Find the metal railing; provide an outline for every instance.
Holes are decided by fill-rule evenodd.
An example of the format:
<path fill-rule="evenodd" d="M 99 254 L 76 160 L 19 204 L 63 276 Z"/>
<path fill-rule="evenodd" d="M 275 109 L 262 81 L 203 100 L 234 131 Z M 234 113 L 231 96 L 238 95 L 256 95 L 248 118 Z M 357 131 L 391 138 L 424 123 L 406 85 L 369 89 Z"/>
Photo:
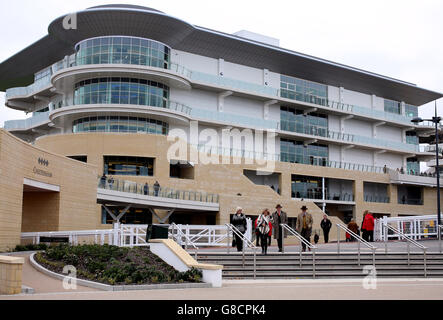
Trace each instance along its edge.
<path fill-rule="evenodd" d="M 215 194 L 209 194 L 201 192 L 184 190 L 180 190 L 164 187 L 146 184 L 139 184 L 135 182 L 122 180 L 115 180 L 112 176 L 112 178 L 107 177 L 106 180 L 102 177 L 98 177 L 98 188 L 106 190 L 136 194 L 155 197 L 173 199 L 191 201 L 211 203 L 219 203 L 219 196 Z"/>
<path fill-rule="evenodd" d="M 303 244 L 311 250 L 312 250 L 313 275 L 314 280 L 316 277 L 316 251 L 317 247 L 313 245 L 302 236 L 296 231 L 288 225 L 286 224 L 281 224 L 282 230 L 282 249 L 283 255 L 285 252 L 284 242 L 285 236 L 285 231 L 287 231 L 294 236 L 299 239 L 300 243 L 300 247 L 299 256 L 300 267 L 302 267 L 302 248 Z"/>
<path fill-rule="evenodd" d="M 363 244 L 367 247 L 372 250 L 372 260 L 374 268 L 375 266 L 375 257 L 376 247 L 372 245 L 368 242 L 345 226 L 341 224 L 337 224 L 337 253 L 339 256 L 341 252 L 340 249 L 340 229 L 341 229 L 348 233 L 357 240 L 358 244 L 358 261 L 359 267 L 361 264 L 361 244 Z"/>
<path fill-rule="evenodd" d="M 195 252 L 195 260 L 199 259 L 198 258 L 198 248 L 184 232 L 174 223 L 170 224 L 170 228 L 172 228 L 172 237 L 178 244 L 182 246 L 183 244 L 183 237 L 185 240 L 185 250 L 188 250 L 188 246 L 189 244 L 194 248 Z M 175 230 L 177 230 L 177 235 L 175 235 Z"/>
<path fill-rule="evenodd" d="M 443 230 L 443 225 L 439 225 L 438 228 L 438 232 L 439 248 L 439 252 L 442 253 L 442 239 L 441 235 Z"/>
<path fill-rule="evenodd" d="M 427 277 L 427 270 L 426 255 L 427 247 L 426 247 L 414 240 L 410 238 L 403 233 L 388 224 L 383 224 L 383 226 L 386 230 L 390 230 L 395 234 L 399 236 L 399 239 L 405 239 L 407 242 L 408 265 L 410 265 L 410 245 L 411 243 L 415 246 L 423 250 L 424 273 L 424 276 Z M 386 231 L 384 240 L 385 244 L 385 252 L 387 255 L 388 251 L 388 240 L 387 233 Z"/>
<path fill-rule="evenodd" d="M 92 230 L 70 231 L 44 232 L 33 232 L 21 233 L 21 239 L 31 239 L 33 242 L 33 244 L 41 244 L 41 238 L 46 238 L 61 239 L 67 238 L 69 244 L 73 245 L 77 245 L 81 243 L 91 243 L 103 245 L 106 244 L 119 246 L 119 230 L 115 229 L 109 229 L 107 230 Z"/>
<path fill-rule="evenodd" d="M 246 238 L 244 234 L 239 231 L 234 225 L 230 224 L 226 224 L 226 226 L 228 230 L 228 244 L 229 244 L 230 240 L 230 232 L 232 232 L 233 236 L 238 236 L 243 241 L 242 260 L 243 268 L 245 268 L 245 243 L 248 248 L 249 248 L 253 250 L 253 265 L 254 279 L 256 279 L 257 272 L 256 267 L 256 252 L 257 248 L 250 240 Z M 230 253 L 230 247 L 232 246 L 228 245 L 228 254 Z"/>
<path fill-rule="evenodd" d="M 390 197 L 386 196 L 370 195 L 364 195 L 364 200 L 365 202 L 376 203 L 390 203 Z"/>
<path fill-rule="evenodd" d="M 5 130 L 27 130 L 50 122 L 49 117 L 50 112 L 46 112 L 42 113 L 38 113 L 29 118 L 21 120 L 15 120 L 5 121 L 4 126 Z"/>

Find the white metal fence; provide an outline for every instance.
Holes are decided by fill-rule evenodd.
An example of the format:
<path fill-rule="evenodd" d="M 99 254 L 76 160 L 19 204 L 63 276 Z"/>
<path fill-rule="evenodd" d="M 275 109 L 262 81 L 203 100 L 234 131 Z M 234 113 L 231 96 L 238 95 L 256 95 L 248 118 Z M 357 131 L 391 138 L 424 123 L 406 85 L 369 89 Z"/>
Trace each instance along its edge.
<path fill-rule="evenodd" d="M 390 225 L 398 230 L 405 235 L 415 240 L 426 239 L 435 239 L 438 237 L 437 228 L 437 215 L 429 215 L 425 216 L 394 217 L 385 217 L 376 220 L 374 232 L 374 239 L 377 241 L 384 241 L 385 237 L 389 240 L 395 240 L 400 237 L 382 226 L 385 225 Z"/>
<path fill-rule="evenodd" d="M 43 237 L 44 238 L 48 238 L 54 241 L 67 239 L 69 243 L 73 245 L 77 245 L 87 243 L 92 243 L 104 245 L 104 244 L 115 245 L 119 245 L 118 230 L 112 229 L 106 230 L 97 230 L 75 231 L 46 232 L 22 233 L 21 236 L 22 240 L 32 240 L 32 244 L 40 244 Z"/>
<path fill-rule="evenodd" d="M 87 244 L 114 245 L 122 247 L 137 247 L 150 246 L 147 241 L 148 225 L 131 225 L 115 224 L 114 229 L 102 230 L 72 231 L 24 233 L 21 236 L 23 240 L 32 240 L 32 244 L 40 244 L 42 238 L 49 238 L 55 242 L 58 240 L 67 240 L 71 245 Z M 230 246 L 233 238 L 232 232 L 227 226 L 223 225 L 205 226 L 207 225 L 174 225 L 169 227 L 169 237 L 175 240 L 181 245 L 185 245 L 187 241 L 198 247 L 223 247 Z M 249 241 L 252 237 L 252 221 L 248 221 L 248 232 L 244 235 Z"/>

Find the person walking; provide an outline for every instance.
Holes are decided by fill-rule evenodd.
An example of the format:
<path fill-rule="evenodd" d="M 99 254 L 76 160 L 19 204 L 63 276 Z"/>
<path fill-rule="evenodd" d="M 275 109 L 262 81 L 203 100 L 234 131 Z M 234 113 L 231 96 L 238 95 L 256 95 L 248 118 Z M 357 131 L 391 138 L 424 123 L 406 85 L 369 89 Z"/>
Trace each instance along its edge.
<path fill-rule="evenodd" d="M 349 227 L 347 228 L 353 232 L 358 235 L 359 231 L 359 229 L 357 223 L 353 220 L 351 220 L 347 227 Z M 351 238 L 351 242 L 356 241 L 355 237 L 351 235 L 350 240 Z"/>
<path fill-rule="evenodd" d="M 325 243 L 328 243 L 329 241 L 329 234 L 332 227 L 332 224 L 330 220 L 329 220 L 327 215 L 325 214 L 322 221 L 321 220 L 321 225 L 322 231 L 323 229 Z"/>
<path fill-rule="evenodd" d="M 243 235 L 246 233 L 247 229 L 247 222 L 246 217 L 243 213 L 243 209 L 241 207 L 237 207 L 236 212 L 233 217 L 232 220 L 232 225 L 236 228 L 237 228 L 239 232 Z M 238 252 L 242 252 L 243 248 L 243 239 L 238 235 L 234 232 L 234 236 L 235 242 L 237 249 Z"/>
<path fill-rule="evenodd" d="M 158 197 L 159 196 L 159 192 L 161 187 L 158 181 L 156 181 L 154 185 L 154 193 L 155 197 Z"/>
<path fill-rule="evenodd" d="M 276 212 L 273 213 L 271 222 L 273 226 L 274 234 L 274 239 L 276 239 L 278 243 L 279 251 L 279 252 L 283 252 L 283 229 L 280 224 L 287 224 L 288 220 L 286 212 L 282 211 L 282 207 L 279 203 L 276 207 Z M 287 235 L 285 233 L 284 238 L 287 238 Z"/>
<path fill-rule="evenodd" d="M 271 233 L 272 235 L 272 226 L 270 213 L 268 209 L 265 209 L 262 213 L 257 220 L 257 224 L 261 238 L 261 240 L 262 254 L 267 255 L 268 245 L 268 239 L 270 235 Z"/>
<path fill-rule="evenodd" d="M 260 218 L 260 216 L 255 220 L 254 225 L 255 229 L 256 245 L 258 247 L 260 247 L 260 244 L 261 236 L 258 223 Z"/>
<path fill-rule="evenodd" d="M 365 217 L 363 224 L 363 226 L 365 230 L 367 235 L 365 240 L 369 242 L 373 242 L 374 240 L 374 230 L 375 220 L 372 214 L 373 213 L 368 212 Z"/>
<path fill-rule="evenodd" d="M 304 205 L 301 209 L 302 211 L 299 215 L 297 220 L 296 227 L 298 233 L 305 239 L 309 242 L 310 242 L 310 238 L 312 233 L 313 220 L 312 215 L 307 212 L 308 208 Z M 304 253 L 306 250 L 306 244 L 302 242 L 302 247 Z"/>
<path fill-rule="evenodd" d="M 147 182 L 144 186 L 144 194 L 145 196 L 149 195 L 149 186 Z"/>
<path fill-rule="evenodd" d="M 363 215 L 363 218 L 361 228 L 362 237 L 366 242 L 367 240 L 367 233 L 364 227 L 365 227 L 364 225 L 365 221 L 365 218 L 369 211 L 367 210 L 366 210 Z"/>

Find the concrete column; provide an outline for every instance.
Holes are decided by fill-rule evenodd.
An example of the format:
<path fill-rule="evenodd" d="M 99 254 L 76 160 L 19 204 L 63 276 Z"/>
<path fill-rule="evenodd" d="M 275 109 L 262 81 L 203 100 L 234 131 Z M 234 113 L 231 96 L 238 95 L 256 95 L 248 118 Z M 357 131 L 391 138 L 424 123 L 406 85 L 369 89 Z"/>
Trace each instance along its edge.
<path fill-rule="evenodd" d="M 376 95 L 372 95 L 371 98 L 371 105 L 372 109 L 376 109 L 376 101 L 377 97 Z"/>
<path fill-rule="evenodd" d="M 268 69 L 264 69 L 263 72 L 263 85 L 265 86 L 269 86 L 270 84 L 270 76 L 269 71 Z"/>
<path fill-rule="evenodd" d="M 372 126 L 372 134 L 373 138 L 377 138 L 377 129 L 378 127 L 386 124 L 386 122 L 377 122 L 379 123 L 374 123 Z"/>
<path fill-rule="evenodd" d="M 350 116 L 345 116 L 340 118 L 340 131 L 343 135 L 345 132 L 345 121 L 348 120 L 352 119 L 355 116 L 351 115 L 348 115 Z"/>
<path fill-rule="evenodd" d="M 224 59 L 218 59 L 218 75 L 223 77 L 225 75 L 224 70 L 224 61 L 225 63 Z"/>
<path fill-rule="evenodd" d="M 406 115 L 405 101 L 404 103 L 403 100 L 400 104 L 400 111 L 402 115 Z"/>
<path fill-rule="evenodd" d="M 264 102 L 263 113 L 263 119 L 265 120 L 269 120 L 269 108 L 270 106 L 275 104 L 279 102 L 276 100 L 271 100 L 269 101 Z"/>
<path fill-rule="evenodd" d="M 292 197 L 291 193 L 292 193 L 291 187 L 292 189 L 292 177 L 290 172 L 282 172 L 281 177 L 281 183 L 282 181 L 280 188 L 282 193 L 282 197 L 291 199 L 290 198 Z"/>
<path fill-rule="evenodd" d="M 344 103 L 344 87 L 340 87 L 339 90 L 339 101 L 340 103 Z"/>
<path fill-rule="evenodd" d="M 225 91 L 227 92 L 223 92 L 218 95 L 218 111 L 220 112 L 224 112 L 224 102 L 225 98 L 233 94 L 233 92 L 231 91 Z"/>

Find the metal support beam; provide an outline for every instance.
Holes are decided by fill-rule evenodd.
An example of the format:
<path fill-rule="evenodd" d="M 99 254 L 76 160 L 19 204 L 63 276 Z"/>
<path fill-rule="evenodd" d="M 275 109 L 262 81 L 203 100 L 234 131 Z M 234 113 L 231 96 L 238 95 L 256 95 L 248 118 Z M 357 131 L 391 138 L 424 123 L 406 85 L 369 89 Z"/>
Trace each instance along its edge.
<path fill-rule="evenodd" d="M 159 217 L 157 213 L 151 208 L 148 208 L 148 209 L 157 219 L 161 224 L 165 224 L 166 222 L 172 215 L 176 210 L 177 209 L 173 209 L 169 211 L 168 212 L 168 213 L 163 219 Z"/>
<path fill-rule="evenodd" d="M 50 98 L 37 95 L 35 95 L 32 97 L 36 100 L 38 100 L 49 103 L 51 102 Z"/>
<path fill-rule="evenodd" d="M 263 118 L 264 120 L 268 120 L 269 118 L 269 108 L 270 106 L 278 103 L 278 101 L 276 100 L 272 100 L 264 102 L 263 113 Z"/>
<path fill-rule="evenodd" d="M 308 109 L 304 111 L 304 116 L 306 116 L 310 114 L 311 113 L 318 111 L 318 108 L 310 108 L 312 109 Z"/>
<path fill-rule="evenodd" d="M 218 110 L 219 112 L 223 112 L 224 108 L 224 102 L 225 98 L 232 95 L 234 93 L 231 91 L 227 91 L 220 93 L 218 96 Z"/>
<path fill-rule="evenodd" d="M 117 217 L 106 205 L 102 205 L 102 206 L 106 211 L 113 219 L 116 223 L 119 223 L 120 219 L 128 212 L 131 207 L 131 205 L 128 205 Z"/>
<path fill-rule="evenodd" d="M 307 147 L 308 145 L 317 143 L 319 141 L 316 139 L 312 139 L 310 140 L 304 141 L 304 146 Z"/>
<path fill-rule="evenodd" d="M 345 129 L 345 121 L 354 118 L 354 115 L 346 115 L 348 116 L 344 116 L 340 118 L 340 132 L 343 133 L 344 133 Z"/>

